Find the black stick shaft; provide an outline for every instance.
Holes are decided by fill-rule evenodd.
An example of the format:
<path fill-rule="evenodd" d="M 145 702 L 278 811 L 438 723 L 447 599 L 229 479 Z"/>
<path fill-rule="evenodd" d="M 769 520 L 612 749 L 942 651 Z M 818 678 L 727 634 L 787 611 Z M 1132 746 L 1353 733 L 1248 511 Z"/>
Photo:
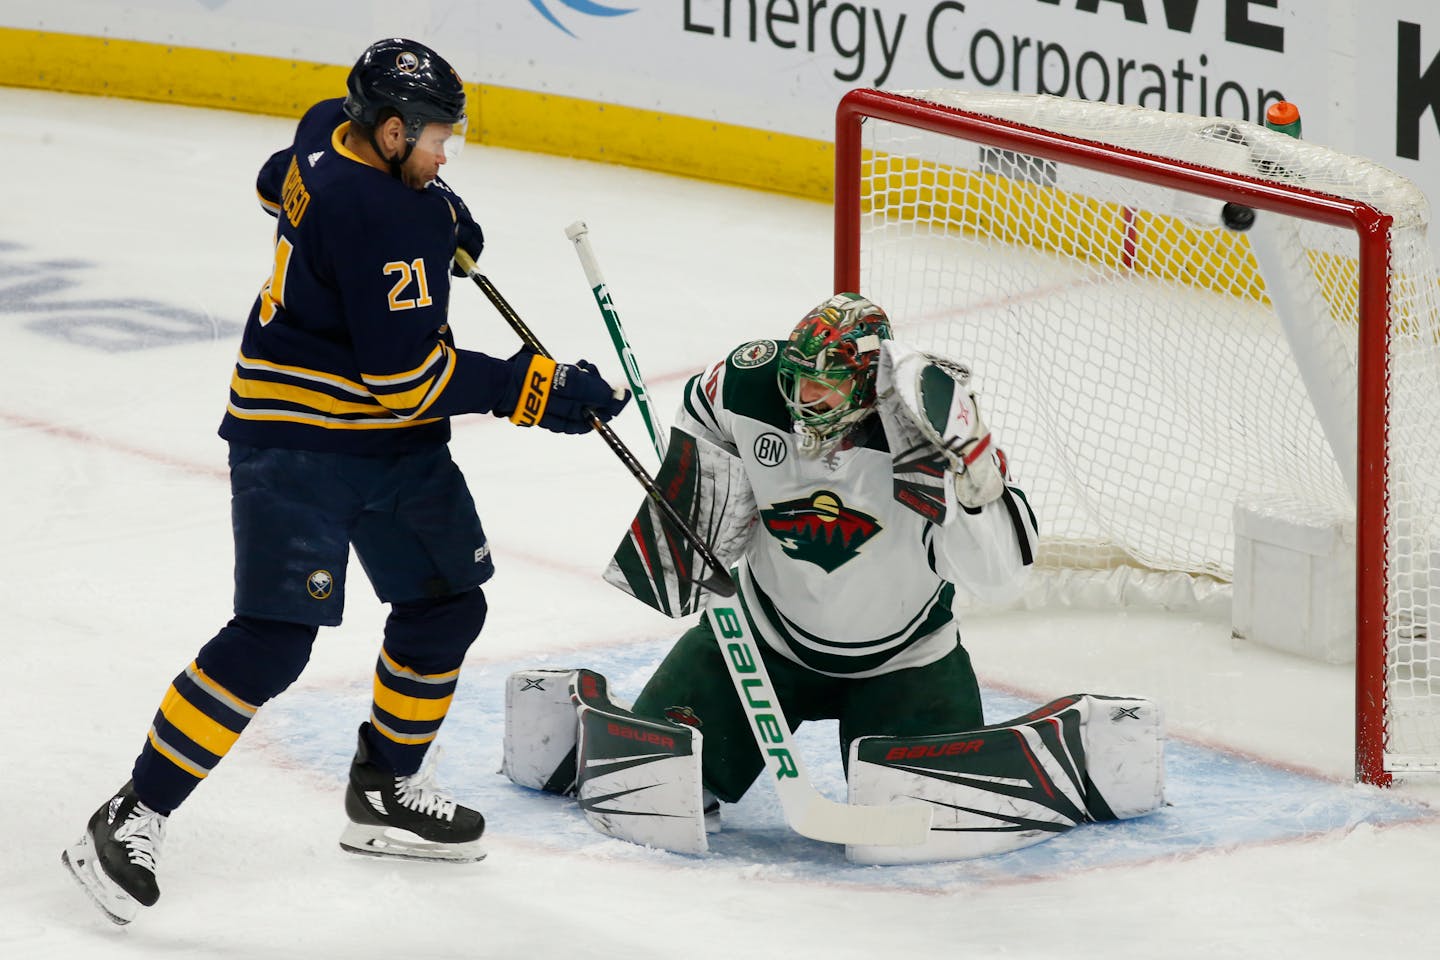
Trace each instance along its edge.
<path fill-rule="evenodd" d="M 706 541 L 698 535 L 664 496 L 653 478 L 613 430 L 597 416 L 591 413 L 591 424 L 632 475 L 641 485 L 676 531 L 692 543 L 711 572 L 706 578 L 696 581 L 700 587 L 721 596 L 733 596 L 736 589 L 733 581 Z M 484 274 L 470 273 L 472 279 L 525 344 L 543 356 L 554 359 L 522 319 L 489 279 Z"/>

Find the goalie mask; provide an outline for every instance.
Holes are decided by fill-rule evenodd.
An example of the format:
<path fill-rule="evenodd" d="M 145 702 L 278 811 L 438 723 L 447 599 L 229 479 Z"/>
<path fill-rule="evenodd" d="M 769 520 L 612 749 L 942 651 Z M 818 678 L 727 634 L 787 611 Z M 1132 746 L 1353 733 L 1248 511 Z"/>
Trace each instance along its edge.
<path fill-rule="evenodd" d="M 856 293 L 840 293 L 811 309 L 793 330 L 781 353 L 778 369 L 779 386 L 793 420 L 802 452 L 813 453 L 828 441 L 840 437 L 867 414 L 875 403 L 875 379 L 881 341 L 892 338 L 888 318 L 881 308 Z"/>

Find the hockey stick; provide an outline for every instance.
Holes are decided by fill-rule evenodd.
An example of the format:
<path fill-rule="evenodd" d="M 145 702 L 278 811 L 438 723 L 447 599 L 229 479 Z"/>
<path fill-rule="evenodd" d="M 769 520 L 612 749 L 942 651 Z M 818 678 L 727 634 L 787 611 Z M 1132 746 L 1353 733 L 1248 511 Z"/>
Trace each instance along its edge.
<path fill-rule="evenodd" d="M 798 834 L 824 842 L 869 846 L 913 846 L 925 842 L 931 825 L 932 808 L 919 802 L 888 805 L 853 805 L 832 801 L 816 791 L 806 774 L 788 724 L 758 649 L 746 630 L 744 614 L 729 606 L 707 608 L 704 613 L 721 648 L 734 686 L 779 797 L 787 823 Z"/>
<path fill-rule="evenodd" d="M 574 245 L 584 272 L 631 387 L 636 404 L 641 413 L 660 462 L 665 458 L 665 430 L 652 406 L 648 392 L 608 288 L 588 240 L 588 226 L 582 221 L 575 221 L 566 230 L 566 235 Z"/>
<path fill-rule="evenodd" d="M 591 412 L 590 423 L 644 489 L 676 531 L 692 544 L 710 571 L 706 577 L 695 581 L 700 588 L 721 596 L 732 596 L 735 592 L 735 585 L 728 572 L 709 546 L 680 515 L 662 493 L 652 477 L 610 427 Z M 527 346 L 547 358 L 552 356 L 486 276 L 475 271 L 474 261 L 457 250 L 456 259 L 468 271 L 468 275 Z"/>
<path fill-rule="evenodd" d="M 771 772 L 788 826 L 800 835 L 824 842 L 872 846 L 909 846 L 924 843 L 930 827 L 933 810 L 920 803 L 879 806 L 854 806 L 829 800 L 814 788 L 793 745 L 791 730 L 759 653 L 745 629 L 743 616 L 729 606 L 706 609 L 702 614 L 709 622 L 767 768 Z M 588 264 L 585 269 L 637 397 L 644 393 L 643 381 L 622 332 L 617 337 L 618 315 L 613 326 L 599 291 L 603 283 Z M 567 230 L 585 264 L 587 247 L 582 247 L 586 226 L 579 221 Z M 665 449 L 655 424 L 647 417 L 646 424 L 658 453 Z"/>

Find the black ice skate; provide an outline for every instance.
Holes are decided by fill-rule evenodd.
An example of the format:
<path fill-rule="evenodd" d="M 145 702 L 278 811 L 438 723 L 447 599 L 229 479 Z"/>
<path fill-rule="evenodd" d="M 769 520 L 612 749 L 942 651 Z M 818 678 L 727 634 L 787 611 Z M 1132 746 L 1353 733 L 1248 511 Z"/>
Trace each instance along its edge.
<path fill-rule="evenodd" d="M 485 857 L 479 842 L 484 830 L 484 818 L 478 811 L 462 806 L 439 791 L 433 783 L 432 752 L 423 768 L 414 775 L 401 777 L 371 762 L 362 724 L 357 752 L 351 766 L 344 805 L 350 821 L 339 842 L 346 851 L 369 856 L 473 863 Z"/>
<path fill-rule="evenodd" d="M 153 906 L 160 894 L 155 872 L 167 818 L 139 802 L 129 781 L 92 815 L 80 840 L 62 853 L 62 862 L 99 908 L 116 924 L 125 924 L 134 919 L 141 907 Z"/>

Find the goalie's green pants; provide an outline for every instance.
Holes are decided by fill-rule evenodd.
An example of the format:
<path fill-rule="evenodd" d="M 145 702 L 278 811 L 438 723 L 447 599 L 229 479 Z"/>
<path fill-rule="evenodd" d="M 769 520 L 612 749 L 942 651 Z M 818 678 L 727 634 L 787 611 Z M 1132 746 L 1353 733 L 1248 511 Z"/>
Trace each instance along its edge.
<path fill-rule="evenodd" d="M 862 679 L 837 678 L 820 674 L 789 661 L 762 642 L 757 644 L 788 722 L 794 727 L 807 720 L 838 719 L 842 762 L 847 761 L 851 740 L 867 735 L 916 736 L 975 729 L 983 724 L 978 684 L 967 653 L 959 643 L 950 654 L 931 664 Z M 704 785 L 723 801 L 737 802 L 765 767 L 707 618 L 703 618 L 676 643 L 634 702 L 633 711 L 640 716 L 664 717 L 697 725 L 703 735 L 702 774 Z"/>

